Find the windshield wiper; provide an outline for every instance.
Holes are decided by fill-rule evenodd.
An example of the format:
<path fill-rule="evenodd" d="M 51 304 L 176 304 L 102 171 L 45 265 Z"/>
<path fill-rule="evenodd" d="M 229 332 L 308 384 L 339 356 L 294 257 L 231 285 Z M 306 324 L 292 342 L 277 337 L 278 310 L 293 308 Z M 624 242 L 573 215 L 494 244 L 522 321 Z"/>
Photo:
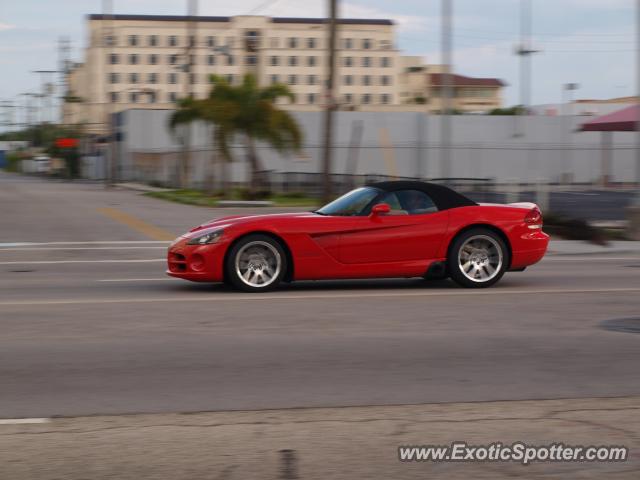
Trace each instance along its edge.
<path fill-rule="evenodd" d="M 315 210 L 310 212 L 313 213 L 324 216 L 327 216 L 327 214 L 322 212 L 318 210 Z"/>

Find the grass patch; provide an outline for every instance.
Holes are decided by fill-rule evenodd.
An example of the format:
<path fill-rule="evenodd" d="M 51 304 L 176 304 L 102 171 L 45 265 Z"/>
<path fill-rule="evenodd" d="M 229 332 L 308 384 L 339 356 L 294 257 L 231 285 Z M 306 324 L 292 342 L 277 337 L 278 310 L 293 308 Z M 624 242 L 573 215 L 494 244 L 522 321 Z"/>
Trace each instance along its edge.
<path fill-rule="evenodd" d="M 173 190 L 153 192 L 146 192 L 144 195 L 151 197 L 184 204 L 211 207 L 216 207 L 220 200 L 247 200 L 246 195 L 244 190 L 239 189 L 233 190 L 231 194 L 225 198 L 220 194 L 210 195 L 198 190 L 188 189 L 182 189 L 180 190 Z M 318 205 L 318 200 L 296 192 L 289 194 L 281 194 L 264 196 L 259 199 L 273 202 L 275 206 L 298 207 L 314 207 Z"/>

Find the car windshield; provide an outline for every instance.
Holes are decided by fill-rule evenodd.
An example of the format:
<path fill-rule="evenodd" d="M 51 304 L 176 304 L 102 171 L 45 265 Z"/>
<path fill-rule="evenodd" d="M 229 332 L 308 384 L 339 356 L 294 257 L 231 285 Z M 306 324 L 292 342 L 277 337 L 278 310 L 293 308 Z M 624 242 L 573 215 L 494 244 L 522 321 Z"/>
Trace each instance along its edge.
<path fill-rule="evenodd" d="M 349 192 L 319 209 L 315 212 L 322 215 L 339 216 L 352 216 L 363 215 L 367 208 L 375 198 L 381 194 L 381 191 L 372 187 L 362 187 Z"/>

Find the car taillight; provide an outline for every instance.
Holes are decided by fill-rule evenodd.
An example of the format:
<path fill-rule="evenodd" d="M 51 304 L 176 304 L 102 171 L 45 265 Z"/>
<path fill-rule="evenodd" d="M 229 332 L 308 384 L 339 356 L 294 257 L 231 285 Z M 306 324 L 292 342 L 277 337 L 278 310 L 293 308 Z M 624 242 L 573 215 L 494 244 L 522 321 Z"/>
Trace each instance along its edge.
<path fill-rule="evenodd" d="M 540 210 L 537 207 L 530 210 L 526 215 L 524 219 L 525 223 L 527 224 L 530 229 L 537 229 L 542 227 L 543 220 L 542 215 Z"/>

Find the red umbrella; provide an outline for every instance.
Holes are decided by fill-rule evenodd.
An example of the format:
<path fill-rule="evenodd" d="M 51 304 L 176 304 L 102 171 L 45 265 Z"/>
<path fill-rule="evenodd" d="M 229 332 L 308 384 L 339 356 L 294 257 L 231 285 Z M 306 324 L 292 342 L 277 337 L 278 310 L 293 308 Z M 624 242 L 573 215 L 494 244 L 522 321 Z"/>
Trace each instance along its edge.
<path fill-rule="evenodd" d="M 590 121 L 585 123 L 581 126 L 580 131 L 598 131 L 602 132 L 627 131 L 637 131 L 637 123 L 640 109 L 638 105 L 633 105 L 617 111 L 597 117 Z"/>

